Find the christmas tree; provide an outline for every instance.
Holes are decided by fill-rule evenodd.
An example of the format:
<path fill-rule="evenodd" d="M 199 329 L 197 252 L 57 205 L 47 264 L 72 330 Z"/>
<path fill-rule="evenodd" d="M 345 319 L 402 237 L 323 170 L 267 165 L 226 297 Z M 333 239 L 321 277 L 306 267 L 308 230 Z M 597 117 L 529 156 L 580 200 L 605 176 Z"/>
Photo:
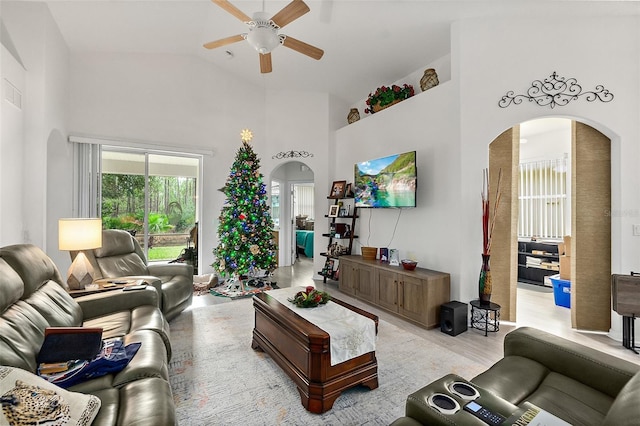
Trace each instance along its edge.
<path fill-rule="evenodd" d="M 242 146 L 238 151 L 223 190 L 227 198 L 219 217 L 218 233 L 219 243 L 214 252 L 216 259 L 212 266 L 223 276 L 238 278 L 249 275 L 254 276 L 261 270 L 272 272 L 276 267 L 276 250 L 272 232 L 273 224 L 269 209 L 263 176 L 259 170 L 260 164 L 259 159 L 249 144 L 253 134 L 248 130 L 242 130 Z"/>

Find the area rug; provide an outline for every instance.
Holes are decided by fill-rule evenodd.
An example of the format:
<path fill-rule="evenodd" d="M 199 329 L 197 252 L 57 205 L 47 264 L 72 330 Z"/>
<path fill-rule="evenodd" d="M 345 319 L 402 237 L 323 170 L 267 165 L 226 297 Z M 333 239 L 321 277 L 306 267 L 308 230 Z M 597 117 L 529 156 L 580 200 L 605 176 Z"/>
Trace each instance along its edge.
<path fill-rule="evenodd" d="M 380 319 L 376 353 L 378 364 L 379 387 L 373 390 L 360 386 L 342 393 L 331 410 L 323 414 L 311 414 L 300 403 L 300 396 L 293 382 L 267 354 L 251 349 L 252 331 L 254 323 L 254 312 L 251 298 L 231 302 L 187 310 L 171 322 L 171 335 L 173 355 L 170 365 L 170 378 L 179 424 L 183 426 L 199 425 L 388 425 L 403 414 L 407 395 L 448 373 L 454 373 L 466 378 L 471 378 L 485 370 L 483 366 L 444 347 L 405 331 Z M 271 292 L 290 291 L 282 288 Z"/>

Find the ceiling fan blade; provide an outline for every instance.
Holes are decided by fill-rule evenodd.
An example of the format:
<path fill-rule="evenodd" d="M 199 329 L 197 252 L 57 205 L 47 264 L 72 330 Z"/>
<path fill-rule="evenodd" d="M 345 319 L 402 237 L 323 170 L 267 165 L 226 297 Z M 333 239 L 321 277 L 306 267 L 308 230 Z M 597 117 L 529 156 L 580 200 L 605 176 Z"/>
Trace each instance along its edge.
<path fill-rule="evenodd" d="M 251 21 L 251 18 L 243 12 L 233 5 L 226 0 L 212 0 L 212 2 L 219 6 L 229 13 L 236 17 L 238 19 L 244 22 Z"/>
<path fill-rule="evenodd" d="M 204 44 L 203 46 L 208 49 L 212 49 L 220 47 L 237 42 L 244 40 L 244 37 L 241 35 L 235 35 L 229 37 L 210 42 Z"/>
<path fill-rule="evenodd" d="M 308 44 L 287 35 L 283 43 L 284 46 L 317 60 L 321 59 L 324 53 L 323 50 Z"/>
<path fill-rule="evenodd" d="M 310 11 L 309 7 L 301 0 L 293 0 L 286 6 L 273 16 L 271 20 L 277 25 L 281 28 L 285 26 Z"/>
<path fill-rule="evenodd" d="M 259 54 L 260 60 L 260 67 L 261 73 L 268 73 L 272 72 L 272 68 L 271 53 L 266 53 L 268 54 Z"/>

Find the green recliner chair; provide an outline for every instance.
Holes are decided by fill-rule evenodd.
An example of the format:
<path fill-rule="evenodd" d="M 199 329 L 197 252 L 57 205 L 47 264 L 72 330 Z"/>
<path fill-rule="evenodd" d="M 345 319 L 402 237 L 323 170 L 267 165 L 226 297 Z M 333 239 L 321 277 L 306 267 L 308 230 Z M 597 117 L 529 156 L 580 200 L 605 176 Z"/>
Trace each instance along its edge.
<path fill-rule="evenodd" d="M 163 264 L 149 264 L 138 241 L 128 231 L 111 229 L 103 231 L 101 248 L 83 251 L 96 271 L 94 280 L 105 279 L 142 279 L 159 290 L 160 296 L 160 308 L 166 319 L 170 321 L 191 304 L 193 296 L 193 269 L 191 265 L 181 263 Z M 78 253 L 71 252 L 72 258 Z"/>

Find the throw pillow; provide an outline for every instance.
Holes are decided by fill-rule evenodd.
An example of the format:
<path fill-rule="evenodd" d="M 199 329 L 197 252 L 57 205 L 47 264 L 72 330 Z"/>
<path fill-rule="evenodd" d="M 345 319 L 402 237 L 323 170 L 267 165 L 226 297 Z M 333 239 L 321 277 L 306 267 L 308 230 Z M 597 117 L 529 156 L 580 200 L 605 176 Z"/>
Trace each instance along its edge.
<path fill-rule="evenodd" d="M 2 407 L 0 414 L 0 424 L 16 425 L 31 424 L 64 425 L 76 425 L 81 426 L 90 425 L 96 417 L 101 405 L 100 399 L 96 396 L 67 391 L 27 371 L 12 367 L 0 366 L 0 403 Z"/>

